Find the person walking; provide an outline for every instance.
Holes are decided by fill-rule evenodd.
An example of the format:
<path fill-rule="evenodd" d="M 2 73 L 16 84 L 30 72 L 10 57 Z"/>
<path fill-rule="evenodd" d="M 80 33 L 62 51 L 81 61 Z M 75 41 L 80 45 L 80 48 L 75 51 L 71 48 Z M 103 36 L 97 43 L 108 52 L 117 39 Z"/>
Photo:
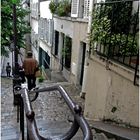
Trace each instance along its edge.
<path fill-rule="evenodd" d="M 11 69 L 11 67 L 8 61 L 6 68 L 7 77 L 10 77 Z"/>
<path fill-rule="evenodd" d="M 36 70 L 38 67 L 38 63 L 36 59 L 32 58 L 32 53 L 33 52 L 29 51 L 27 53 L 27 58 L 24 59 L 22 69 L 23 67 L 25 74 L 26 79 L 27 77 L 28 90 L 30 90 L 36 87 L 36 79 L 35 74 Z"/>

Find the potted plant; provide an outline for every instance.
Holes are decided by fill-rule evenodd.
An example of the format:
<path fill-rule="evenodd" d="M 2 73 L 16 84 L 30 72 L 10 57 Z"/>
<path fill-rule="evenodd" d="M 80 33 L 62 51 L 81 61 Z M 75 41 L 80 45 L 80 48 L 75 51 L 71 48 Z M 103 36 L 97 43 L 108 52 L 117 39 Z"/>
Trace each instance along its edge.
<path fill-rule="evenodd" d="M 55 2 L 51 1 L 49 5 L 49 8 L 52 14 L 55 14 L 58 6 L 59 5 Z"/>
<path fill-rule="evenodd" d="M 41 83 L 44 81 L 44 77 L 41 75 L 38 80 L 40 84 Z"/>
<path fill-rule="evenodd" d="M 71 11 L 71 5 L 68 0 L 63 0 L 65 1 L 60 1 L 58 7 L 57 8 L 57 12 L 58 16 L 68 16 Z"/>

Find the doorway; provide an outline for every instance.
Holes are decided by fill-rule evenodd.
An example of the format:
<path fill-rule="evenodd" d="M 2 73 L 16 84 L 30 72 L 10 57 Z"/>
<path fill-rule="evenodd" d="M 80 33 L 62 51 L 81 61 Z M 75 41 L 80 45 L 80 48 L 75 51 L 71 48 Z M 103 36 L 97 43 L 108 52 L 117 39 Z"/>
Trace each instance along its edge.
<path fill-rule="evenodd" d="M 81 68 L 80 72 L 81 70 L 80 75 L 80 85 L 82 86 L 83 81 L 84 69 L 85 58 L 86 48 L 86 44 L 87 43 L 81 42 Z"/>

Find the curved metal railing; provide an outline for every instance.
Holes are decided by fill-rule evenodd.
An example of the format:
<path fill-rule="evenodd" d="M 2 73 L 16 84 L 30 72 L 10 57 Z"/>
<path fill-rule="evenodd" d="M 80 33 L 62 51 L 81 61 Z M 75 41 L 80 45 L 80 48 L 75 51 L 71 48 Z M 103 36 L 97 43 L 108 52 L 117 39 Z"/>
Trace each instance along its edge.
<path fill-rule="evenodd" d="M 71 111 L 74 117 L 74 119 L 73 123 L 71 127 L 67 133 L 63 135 L 58 137 L 57 140 L 70 140 L 77 132 L 79 128 L 80 127 L 83 133 L 83 140 L 91 140 L 93 139 L 91 130 L 87 122 L 84 118 L 82 114 L 82 109 L 79 105 L 75 104 L 67 93 L 62 86 L 58 85 L 53 85 L 55 86 L 50 86 L 45 88 L 39 89 L 33 90 L 35 91 L 28 92 L 26 88 L 22 88 L 21 91 L 21 99 L 23 103 L 25 113 L 27 122 L 27 126 L 28 140 L 52 140 L 52 138 L 45 138 L 40 135 L 38 130 L 37 127 L 35 118 L 35 114 L 32 108 L 31 102 L 29 96 L 29 94 L 35 93 L 39 94 L 37 93 L 48 91 L 52 91 L 56 90 L 59 91 L 59 92 L 64 99 Z M 22 133 L 24 133 L 23 131 Z M 37 96 L 36 97 L 37 99 Z"/>

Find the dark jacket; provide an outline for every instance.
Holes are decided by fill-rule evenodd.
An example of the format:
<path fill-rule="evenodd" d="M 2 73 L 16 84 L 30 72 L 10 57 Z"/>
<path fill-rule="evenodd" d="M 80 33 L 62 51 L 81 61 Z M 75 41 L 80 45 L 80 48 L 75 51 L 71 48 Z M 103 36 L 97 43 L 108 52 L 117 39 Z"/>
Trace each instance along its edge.
<path fill-rule="evenodd" d="M 23 67 L 25 72 L 25 75 L 31 75 L 35 74 L 36 69 L 38 66 L 38 65 L 37 61 L 33 58 L 26 58 L 23 63 Z"/>

